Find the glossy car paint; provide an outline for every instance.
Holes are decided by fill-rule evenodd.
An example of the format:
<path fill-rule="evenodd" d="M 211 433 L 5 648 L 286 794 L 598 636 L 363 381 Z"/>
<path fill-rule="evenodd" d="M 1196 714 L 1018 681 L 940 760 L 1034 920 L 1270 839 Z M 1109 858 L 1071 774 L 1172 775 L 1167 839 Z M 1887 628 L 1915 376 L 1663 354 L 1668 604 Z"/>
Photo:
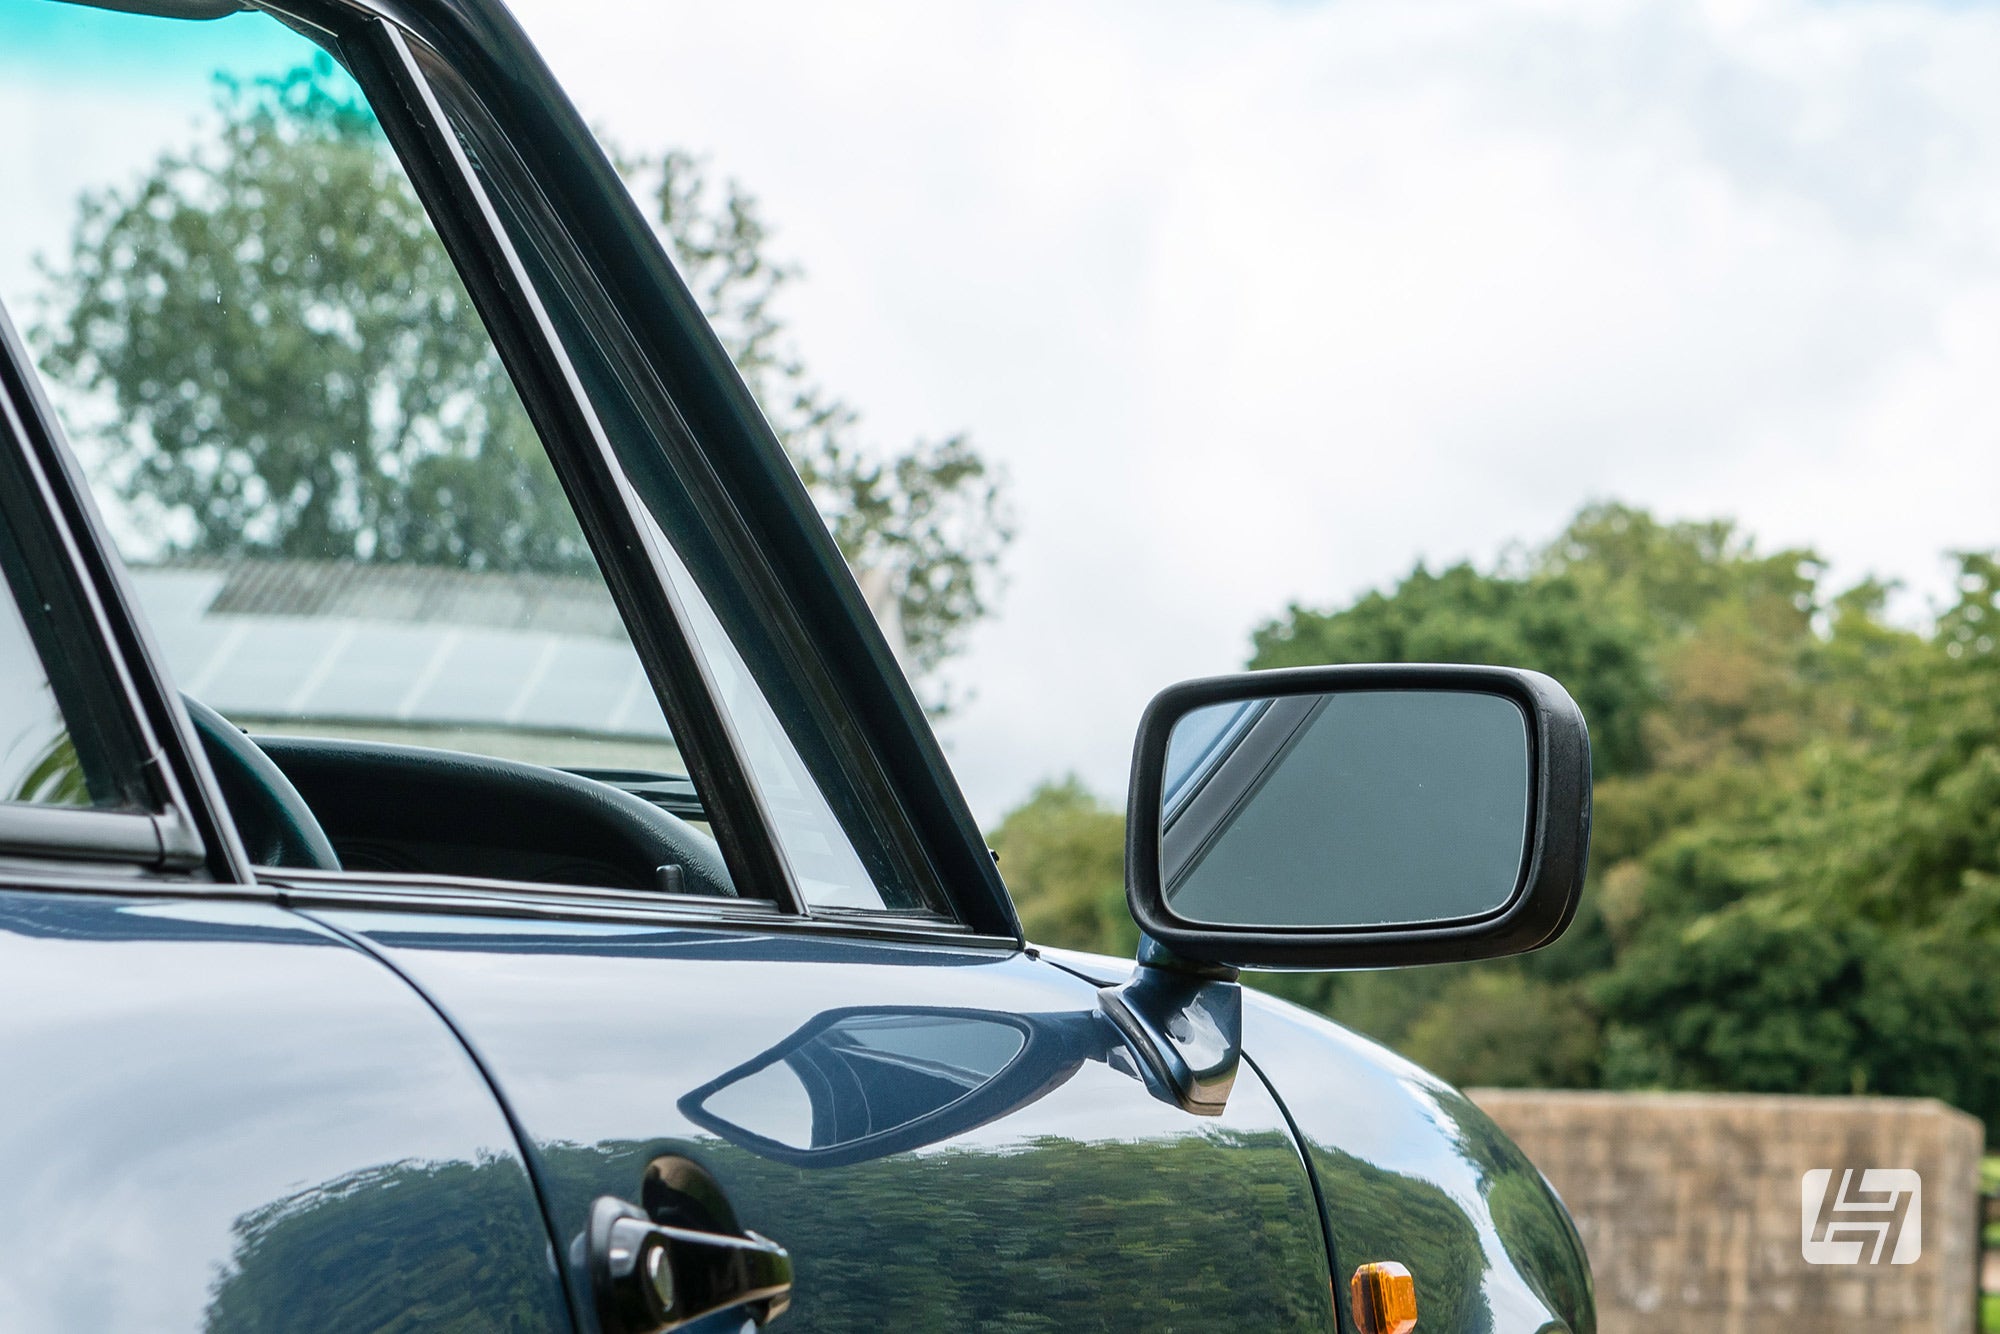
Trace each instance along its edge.
<path fill-rule="evenodd" d="M 1540 1172 L 1470 1100 L 1420 1067 L 1318 1015 L 1250 989 L 1244 1003 L 1245 1059 L 1280 1100 L 1313 1166 L 1340 1290 L 1357 1265 L 1388 1260 L 1406 1265 L 1415 1277 L 1421 1330 L 1498 1331 L 1508 1334 L 1595 1334 L 1593 1284 L 1584 1251 L 1567 1210 Z M 1042 957 L 1104 986 L 1131 976 L 1131 962 L 1069 950 L 1042 950 Z"/>
<path fill-rule="evenodd" d="M 1389 1051 L 1298 1007 L 1258 994 L 1245 1007 L 1246 1050 L 1283 1100 L 1311 1159 L 1326 1208 L 1328 1226 L 1343 1274 L 1366 1262 L 1392 1260 L 1408 1267 L 1415 1278 L 1422 1329 L 1595 1333 L 1591 1276 L 1574 1225 L 1547 1180 L 1466 1096 Z"/>
<path fill-rule="evenodd" d="M 0 893 L 0 1057 L 9 1094 L 0 1100 L 0 1329 L 160 1331 L 387 1328 L 415 1316 L 425 1328 L 569 1329 L 569 1318 L 527 1171 L 489 1087 L 445 1024 L 387 969 L 316 924 L 268 904 L 13 891 Z"/>
<path fill-rule="evenodd" d="M 629 924 L 315 910 L 314 915 L 375 947 L 454 1017 L 503 1091 L 529 1143 L 559 1239 L 580 1234 L 592 1199 L 607 1193 L 637 1202 L 645 1164 L 668 1152 L 694 1159 L 720 1182 L 743 1225 L 790 1248 L 799 1276 L 783 1327 L 803 1331 L 972 1328 L 1185 1330 L 1333 1328 L 1329 1271 L 1310 1180 L 1278 1106 L 1257 1078 L 1240 1078 L 1223 1117 L 1195 1118 L 1156 1096 L 1140 1078 L 1124 1040 L 1097 1013 L 1097 986 L 1008 946 L 977 948 Z M 690 1117 L 695 1095 L 829 1014 L 858 1007 L 958 1011 L 970 1027 L 1021 1016 L 1078 1034 L 1074 1059 L 1052 1062 L 930 1143 L 816 1166 L 730 1142 Z"/>

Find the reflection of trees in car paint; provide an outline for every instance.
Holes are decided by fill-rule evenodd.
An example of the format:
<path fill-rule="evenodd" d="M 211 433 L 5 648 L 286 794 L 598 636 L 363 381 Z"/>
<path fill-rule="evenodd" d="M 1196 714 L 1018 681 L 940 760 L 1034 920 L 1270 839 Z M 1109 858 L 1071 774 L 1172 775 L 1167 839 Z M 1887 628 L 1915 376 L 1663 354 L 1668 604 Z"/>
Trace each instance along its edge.
<path fill-rule="evenodd" d="M 1361 1263 L 1391 1259 L 1411 1270 L 1414 1280 L 1422 1329 L 1483 1334 L 1491 1330 L 1491 1316 L 1480 1288 L 1485 1266 L 1476 1231 L 1457 1202 L 1435 1184 L 1375 1166 L 1335 1149 L 1320 1149 L 1314 1159 L 1343 1277 Z"/>
<path fill-rule="evenodd" d="M 548 1271 L 546 1232 L 518 1161 L 489 1159 L 472 1162 L 401 1162 L 364 1169 L 300 1191 L 236 1220 L 236 1246 L 228 1267 L 215 1281 L 205 1321 L 205 1334 L 249 1334 L 298 1327 L 353 1330 L 530 1333 L 569 1326 Z"/>
<path fill-rule="evenodd" d="M 1383 1168 L 1318 1142 L 1311 1152 L 1328 1211 L 1338 1262 L 1346 1272 L 1369 1260 L 1392 1259 L 1407 1266 L 1415 1277 L 1421 1329 L 1491 1332 L 1495 1318 L 1489 1284 L 1515 1282 L 1484 1250 L 1476 1220 L 1481 1215 L 1522 1282 L 1551 1310 L 1570 1314 L 1574 1334 L 1594 1334 L 1592 1285 L 1581 1242 L 1538 1171 L 1485 1114 L 1460 1093 L 1429 1082 L 1413 1109 L 1434 1100 L 1427 1118 L 1449 1134 L 1457 1157 L 1473 1174 L 1448 1173 L 1451 1189 L 1413 1175 Z"/>
<path fill-rule="evenodd" d="M 1593 1283 L 1580 1237 L 1566 1210 L 1559 1206 L 1552 1187 L 1527 1157 L 1484 1112 L 1462 1094 L 1439 1085 L 1431 1091 L 1446 1116 L 1461 1156 L 1479 1171 L 1480 1189 L 1501 1245 L 1529 1286 L 1555 1311 L 1568 1312 L 1579 1322 L 1572 1334 L 1594 1334 L 1594 1325 L 1580 1322 L 1594 1313 Z"/>
<path fill-rule="evenodd" d="M 1161 1330 L 1324 1330 L 1331 1328 L 1325 1256 L 1315 1228 L 1299 1226 L 1315 1214 L 1312 1195 L 1290 1139 L 1282 1134 L 1213 1132 L 1164 1142 L 1088 1143 L 1047 1136 L 989 1153 L 952 1146 L 827 1169 L 794 1167 L 711 1141 L 690 1145 L 614 1143 L 544 1147 L 542 1158 L 558 1213 L 604 1193 L 634 1192 L 647 1162 L 659 1152 L 680 1152 L 701 1162 L 722 1182 L 744 1225 L 789 1246 L 797 1267 L 794 1300 L 783 1327 L 836 1334 L 887 1329 L 983 1329 L 1061 1331 L 1107 1328 L 1107 1313 L 1120 1313 L 1131 1327 Z M 1297 1280 L 1266 1288 L 1243 1283 L 1245 1274 L 1285 1274 Z M 1156 1185 L 1135 1199 L 1134 1181 Z"/>
<path fill-rule="evenodd" d="M 1135 1325 L 1164 1330 L 1325 1330 L 1331 1327 L 1325 1257 L 1313 1229 L 1297 1226 L 1316 1211 L 1292 1145 L 1284 1135 L 1218 1133 L 1162 1143 L 1092 1144 L 1048 1137 L 998 1154 L 948 1148 L 826 1170 L 792 1168 L 722 1144 L 615 1143 L 545 1147 L 544 1166 L 560 1202 L 613 1194 L 636 1200 L 644 1167 L 661 1151 L 677 1151 L 704 1163 L 723 1184 L 745 1225 L 787 1244 L 798 1267 L 793 1304 L 783 1328 L 840 1334 L 889 1328 L 1054 1331 L 1105 1327 L 1106 1312 L 1127 1312 Z M 239 1220 L 233 1264 L 215 1283 L 207 1334 L 282 1328 L 309 1310 L 316 1326 L 359 1329 L 542 1330 L 564 1322 L 546 1301 L 546 1274 L 519 1264 L 520 1256 L 548 1254 L 540 1221 L 518 1206 L 525 1184 L 515 1163 L 489 1161 L 387 1164 L 306 1189 Z M 1422 1184 L 1383 1174 L 1381 1205 L 1448 1240 L 1420 1254 L 1451 1254 L 1448 1201 L 1435 1218 L 1405 1193 Z M 1130 1227 L 1133 1179 L 1158 1182 L 1145 1227 Z M 1278 1290 L 1247 1289 L 1239 1276 L 1278 1271 L 1301 1277 Z M 1256 1163 L 1281 1159 L 1299 1184 L 1279 1189 Z M 457 1225 L 468 1214 L 486 1220 L 476 1232 Z M 1010 1239 L 1006 1247 L 983 1245 L 981 1237 Z"/>

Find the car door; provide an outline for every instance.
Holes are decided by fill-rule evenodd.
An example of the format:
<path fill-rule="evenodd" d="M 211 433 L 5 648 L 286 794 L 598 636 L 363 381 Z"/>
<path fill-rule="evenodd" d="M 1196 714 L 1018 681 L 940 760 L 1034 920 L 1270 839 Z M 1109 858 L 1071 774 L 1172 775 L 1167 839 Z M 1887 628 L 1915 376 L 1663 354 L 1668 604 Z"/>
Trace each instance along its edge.
<path fill-rule="evenodd" d="M 14 1330 L 232 1331 L 451 1328 L 531 1331 L 570 1325 L 542 1216 L 518 1141 L 474 1061 L 431 1006 L 392 971 L 330 929 L 283 908 L 274 889 L 253 884 L 203 768 L 177 741 L 183 727 L 153 675 L 146 636 L 124 614 L 121 590 L 74 492 L 5 311 L 0 311 L 0 1063 L 8 1087 L 0 1107 L 0 1328 Z"/>
<path fill-rule="evenodd" d="M 1148 1092 L 1118 1036 L 1099 1018 L 1095 988 L 1004 943 L 660 920 L 520 916 L 491 903 L 451 913 L 325 905 L 311 915 L 380 951 L 450 1012 L 499 1084 L 537 1156 L 540 1178 L 560 1236 L 582 1238 L 595 1200 L 613 1196 L 677 1222 L 666 1185 L 683 1173 L 714 1181 L 737 1223 L 787 1247 L 797 1269 L 786 1326 L 802 1329 L 1331 1329 L 1328 1271 L 1313 1196 L 1282 1116 L 1264 1087 L 1246 1075 L 1222 1118 L 1197 1118 Z M 587 1286 L 578 1247 L 572 1281 Z"/>
<path fill-rule="evenodd" d="M 486 3 L 299 3 L 283 6 L 285 40 L 303 33 L 338 61 L 277 78 L 241 120 L 267 162 L 320 135 L 340 151 L 303 176 L 322 185 L 296 199 L 316 247 L 284 261 L 317 274 L 358 254 L 342 237 L 393 222 L 415 247 L 433 222 L 477 323 L 451 298 L 423 305 L 380 392 L 348 393 L 354 359 L 302 372 L 276 359 L 296 342 L 344 357 L 365 342 L 367 322 L 424 285 L 404 276 L 313 291 L 293 341 L 281 320 L 213 377 L 204 303 L 233 308 L 235 269 L 174 306 L 189 266 L 162 264 L 134 283 L 143 318 L 98 330 L 113 345 L 142 328 L 197 350 L 161 399 L 137 379 L 131 419 L 96 437 L 99 451 L 140 436 L 139 459 L 206 499 L 222 490 L 264 507 L 131 571 L 194 712 L 210 764 L 233 763 L 228 817 L 258 859 L 234 869 L 308 931 L 373 956 L 431 1002 L 501 1099 L 548 1221 L 575 1318 L 586 1329 L 605 1320 L 593 1223 L 607 1200 L 708 1239 L 758 1232 L 789 1252 L 795 1275 L 784 1320 L 793 1328 L 1333 1328 L 1328 1259 L 1309 1174 L 1278 1103 L 1248 1069 L 1218 1116 L 1176 1105 L 1100 1006 L 1100 987 L 1033 955 L 918 708 L 789 464 L 602 154 L 502 8 Z M 338 548 L 341 524 L 500 438 L 422 452 L 469 422 L 512 421 L 511 392 L 548 470 L 524 451 L 504 509 L 484 512 L 449 487 L 424 522 Z M 211 464 L 318 430 L 340 504 L 312 511 L 312 488 L 241 487 Z M 350 449 L 421 376 L 445 384 L 465 346 L 480 377 L 462 399 L 443 394 L 411 454 L 370 456 Z M 456 558 L 481 530 L 509 541 L 530 499 L 563 515 L 552 569 Z M 425 212 L 405 215 L 393 190 L 344 216 L 329 181 L 357 189 L 379 133 Z M 594 842 L 592 821 L 681 840 L 650 863 Z M 602 741 L 687 768 L 639 772 L 547 748 Z M 227 251 L 268 279 L 282 218 Z M 179 714 L 163 744 L 193 770 L 203 763 Z M 117 219 L 194 218 L 157 194 Z M 287 392 L 239 412 L 240 397 L 275 379 Z M 180 424 L 196 444 L 170 458 L 158 443 Z M 92 479 L 111 498 L 146 469 Z M 617 737 L 590 733 L 584 717 L 626 719 Z M 201 25 L 235 38 L 255 13 Z M 717 835 L 702 853 L 683 815 Z M 241 299 L 256 321 L 276 304 Z"/>

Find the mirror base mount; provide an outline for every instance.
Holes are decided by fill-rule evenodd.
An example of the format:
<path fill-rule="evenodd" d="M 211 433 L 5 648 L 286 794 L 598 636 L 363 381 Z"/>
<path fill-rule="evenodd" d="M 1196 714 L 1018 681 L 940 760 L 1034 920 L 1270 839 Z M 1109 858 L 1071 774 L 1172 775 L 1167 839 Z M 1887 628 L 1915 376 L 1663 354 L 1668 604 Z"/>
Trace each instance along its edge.
<path fill-rule="evenodd" d="M 1179 954 L 1149 935 L 1142 933 L 1136 954 L 1137 963 L 1143 968 L 1158 968 L 1196 978 L 1221 981 L 1234 981 L 1240 976 L 1240 969 L 1228 964 L 1196 960 Z"/>
<path fill-rule="evenodd" d="M 1130 1042 L 1169 1100 L 1194 1115 L 1217 1116 L 1224 1111 L 1242 1056 L 1242 994 L 1235 967 L 1192 961 L 1172 953 L 1149 937 L 1141 937 L 1137 972 L 1129 982 L 1099 992 L 1101 1011 Z"/>

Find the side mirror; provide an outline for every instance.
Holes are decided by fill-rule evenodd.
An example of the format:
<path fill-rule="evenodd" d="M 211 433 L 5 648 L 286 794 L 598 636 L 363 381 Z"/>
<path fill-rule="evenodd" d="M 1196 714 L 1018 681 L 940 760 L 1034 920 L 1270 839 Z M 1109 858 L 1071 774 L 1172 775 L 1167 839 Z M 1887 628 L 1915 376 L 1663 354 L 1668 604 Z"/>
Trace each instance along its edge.
<path fill-rule="evenodd" d="M 1153 700 L 1140 724 L 1128 804 L 1127 899 L 1140 928 L 1170 951 L 1189 960 L 1255 968 L 1351 968 L 1469 960 L 1525 952 L 1555 940 L 1574 915 L 1585 874 L 1592 800 L 1588 731 L 1577 705 L 1556 681 L 1539 673 L 1493 666 L 1372 665 L 1292 669 L 1196 680 L 1170 687 Z"/>

